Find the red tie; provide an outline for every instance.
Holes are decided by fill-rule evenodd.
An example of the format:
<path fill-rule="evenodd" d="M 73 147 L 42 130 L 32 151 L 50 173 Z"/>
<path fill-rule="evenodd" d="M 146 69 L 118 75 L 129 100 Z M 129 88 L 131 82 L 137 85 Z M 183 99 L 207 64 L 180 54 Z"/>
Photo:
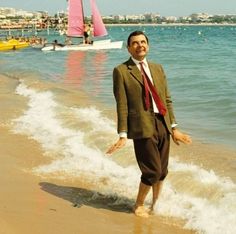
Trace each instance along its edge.
<path fill-rule="evenodd" d="M 166 113 L 166 109 L 155 88 L 149 78 L 145 71 L 143 66 L 143 62 L 140 62 L 141 71 L 143 79 L 144 86 L 145 90 L 145 101 L 146 109 L 148 110 L 150 107 L 150 99 L 149 92 L 151 92 L 153 98 L 156 104 L 160 114 L 164 116 Z"/>

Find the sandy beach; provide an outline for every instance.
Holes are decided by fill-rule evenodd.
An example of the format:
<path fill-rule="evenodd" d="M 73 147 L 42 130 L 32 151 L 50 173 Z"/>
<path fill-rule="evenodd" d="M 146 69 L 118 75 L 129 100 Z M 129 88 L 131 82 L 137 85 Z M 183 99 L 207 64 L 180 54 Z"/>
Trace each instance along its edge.
<path fill-rule="evenodd" d="M 106 205 L 106 200 L 99 196 L 92 202 L 84 202 L 86 197 L 91 196 L 96 190 L 93 185 L 86 184 L 79 181 L 69 183 L 54 179 L 42 178 L 31 173 L 31 169 L 47 160 L 43 155 L 44 153 L 40 145 L 35 141 L 23 135 L 16 134 L 11 131 L 11 120 L 22 114 L 26 106 L 25 99 L 14 93 L 15 87 L 19 84 L 17 79 L 8 79 L 1 75 L 0 80 L 1 87 L 0 92 L 1 107 L 0 126 L 0 168 L 2 175 L 0 178 L 1 194 L 0 199 L 0 234 L 58 234 L 73 233 L 77 234 L 110 233 L 114 234 L 123 233 L 142 234 L 140 233 L 180 234 L 195 233 L 191 231 L 183 229 L 184 221 L 163 217 L 155 216 L 145 219 L 134 216 L 132 212 L 125 210 L 121 207 L 110 207 Z"/>
<path fill-rule="evenodd" d="M 128 233 L 135 234 L 185 234 L 196 233 L 192 230 L 183 229 L 186 221 L 167 217 L 155 215 L 148 218 L 148 219 L 137 217 L 127 207 L 117 206 L 108 206 L 108 198 L 99 193 L 96 193 L 96 186 L 79 180 L 74 181 L 64 181 L 60 179 L 50 178 L 43 178 L 32 173 L 32 168 L 50 161 L 50 159 L 45 156 L 40 144 L 24 135 L 16 134 L 12 131 L 12 120 L 20 116 L 27 107 L 25 98 L 14 93 L 14 91 L 19 82 L 17 79 L 11 79 L 1 76 L 0 79 L 0 96 L 1 104 L 0 127 L 0 168 L 2 175 L 0 178 L 1 194 L 0 199 L 0 234 L 68 234 L 66 233 L 85 234 L 101 233 L 124 234 Z M 184 146 L 178 147 L 172 144 L 171 155 L 180 156 L 182 161 L 195 164 L 211 170 L 214 163 L 214 171 L 220 175 L 229 176 L 234 179 L 235 164 L 229 165 L 224 161 L 224 157 L 232 157 L 232 162 L 236 155 L 235 151 L 220 147 L 215 145 L 209 148 L 210 145 L 194 142 L 192 146 Z M 96 194 L 96 198 L 92 200 L 86 199 Z M 172 176 L 171 172 L 168 178 L 172 181 Z M 215 154 L 221 155 L 221 157 L 215 158 Z M 199 194 L 206 191 L 198 190 Z M 227 172 L 223 168 L 228 168 Z"/>

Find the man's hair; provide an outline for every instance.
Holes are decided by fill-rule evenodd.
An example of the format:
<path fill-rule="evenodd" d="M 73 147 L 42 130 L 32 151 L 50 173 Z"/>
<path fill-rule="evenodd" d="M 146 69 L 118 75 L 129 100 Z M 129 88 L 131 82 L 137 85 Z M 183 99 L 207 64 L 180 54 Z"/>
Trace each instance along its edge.
<path fill-rule="evenodd" d="M 147 41 L 148 44 L 149 42 L 148 38 L 143 31 L 135 31 L 133 32 L 129 35 L 129 36 L 127 40 L 127 45 L 130 46 L 131 37 L 135 36 L 144 35 Z"/>

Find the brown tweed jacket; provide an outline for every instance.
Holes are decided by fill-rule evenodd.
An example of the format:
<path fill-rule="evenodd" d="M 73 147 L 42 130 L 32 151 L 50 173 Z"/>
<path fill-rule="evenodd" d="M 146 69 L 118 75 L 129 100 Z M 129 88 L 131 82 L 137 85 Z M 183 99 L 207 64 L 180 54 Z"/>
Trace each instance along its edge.
<path fill-rule="evenodd" d="M 144 90 L 143 82 L 141 73 L 131 58 L 129 60 L 118 66 L 114 68 L 113 73 L 113 90 L 117 105 L 118 133 L 125 131 L 127 134 L 128 138 L 133 139 L 146 138 L 150 137 L 154 134 L 155 124 L 155 117 L 152 107 L 149 111 L 145 110 L 143 94 Z M 166 77 L 164 73 L 163 69 L 161 65 L 148 62 L 148 65 L 153 79 L 154 85 L 157 90 L 158 95 L 159 95 L 167 109 L 167 114 L 163 117 L 170 134 L 172 132 L 171 128 L 171 124 L 176 123 L 173 110 L 171 97 L 168 88 Z"/>

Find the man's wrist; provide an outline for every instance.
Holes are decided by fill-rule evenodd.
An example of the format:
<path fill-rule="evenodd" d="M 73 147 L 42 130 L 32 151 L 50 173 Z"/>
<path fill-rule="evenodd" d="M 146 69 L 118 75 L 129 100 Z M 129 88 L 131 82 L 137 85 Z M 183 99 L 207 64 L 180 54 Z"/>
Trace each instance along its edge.
<path fill-rule="evenodd" d="M 177 129 L 177 125 L 179 124 L 176 123 L 172 123 L 174 124 L 171 124 L 172 131 L 176 130 Z"/>
<path fill-rule="evenodd" d="M 125 131 L 121 132 L 120 131 L 119 136 L 121 138 L 127 138 L 127 132 L 123 132 Z"/>

